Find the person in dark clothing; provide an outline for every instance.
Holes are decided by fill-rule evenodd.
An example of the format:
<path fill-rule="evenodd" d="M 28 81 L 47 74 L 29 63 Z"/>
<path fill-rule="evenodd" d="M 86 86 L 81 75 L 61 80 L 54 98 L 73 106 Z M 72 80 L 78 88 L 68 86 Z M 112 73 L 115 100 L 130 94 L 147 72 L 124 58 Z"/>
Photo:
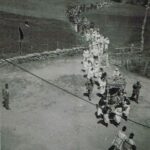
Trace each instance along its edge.
<path fill-rule="evenodd" d="M 7 83 L 6 82 L 5 87 L 6 88 L 2 89 L 2 92 L 3 102 L 2 102 L 4 107 L 8 110 L 10 109 L 9 104 L 9 88 Z"/>
<path fill-rule="evenodd" d="M 107 80 L 107 73 L 105 72 L 103 72 L 101 78 L 103 80 Z"/>
<path fill-rule="evenodd" d="M 94 83 L 92 79 L 88 79 L 87 84 L 86 82 L 86 87 L 88 95 L 89 100 L 91 101 L 92 94 L 94 86 Z"/>
<path fill-rule="evenodd" d="M 140 82 L 138 81 L 134 84 L 133 85 L 133 89 L 131 99 L 132 99 L 136 100 L 134 101 L 138 103 L 139 96 L 141 87 L 142 87 Z"/>
<path fill-rule="evenodd" d="M 106 104 L 102 110 L 103 114 L 103 120 L 106 127 L 108 127 L 109 123 L 110 123 L 109 114 L 110 110 L 111 110 L 107 103 Z"/>
<path fill-rule="evenodd" d="M 97 110 L 95 113 L 95 114 L 97 118 L 102 118 L 103 116 L 103 109 L 105 108 L 106 102 L 104 100 L 106 99 L 103 97 L 102 96 L 99 102 L 96 106 Z"/>

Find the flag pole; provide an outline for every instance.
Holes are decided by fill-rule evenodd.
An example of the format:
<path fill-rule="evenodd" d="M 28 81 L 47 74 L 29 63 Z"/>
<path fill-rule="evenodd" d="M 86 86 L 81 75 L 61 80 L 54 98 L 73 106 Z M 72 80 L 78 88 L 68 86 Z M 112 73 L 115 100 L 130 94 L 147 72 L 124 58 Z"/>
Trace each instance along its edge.
<path fill-rule="evenodd" d="M 19 26 L 19 36 L 20 34 L 19 38 L 20 36 L 19 43 L 19 49 L 21 55 L 22 53 L 22 41 L 24 38 L 24 34 L 21 28 L 21 26 Z"/>
<path fill-rule="evenodd" d="M 22 53 L 22 40 L 19 40 L 19 46 L 20 56 Z"/>
<path fill-rule="evenodd" d="M 145 14 L 142 26 L 141 39 L 141 48 L 140 49 L 142 53 L 144 49 L 144 36 L 146 23 L 147 21 L 148 11 L 150 7 L 150 0 L 148 0 L 148 4 L 146 6 Z"/>

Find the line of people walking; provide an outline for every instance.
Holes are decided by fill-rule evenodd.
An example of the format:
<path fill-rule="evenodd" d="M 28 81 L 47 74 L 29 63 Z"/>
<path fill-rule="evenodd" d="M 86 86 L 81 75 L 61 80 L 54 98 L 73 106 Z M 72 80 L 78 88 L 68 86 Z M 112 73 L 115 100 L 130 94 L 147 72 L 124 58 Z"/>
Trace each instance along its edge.
<path fill-rule="evenodd" d="M 109 0 L 100 0 L 95 3 L 81 4 L 80 4 L 68 6 L 67 11 L 66 9 L 66 14 L 69 20 L 73 25 L 77 26 L 77 31 L 82 31 L 82 29 L 86 28 L 88 26 L 93 26 L 93 23 L 88 22 L 88 20 L 85 21 L 84 19 L 85 22 L 87 23 L 83 24 L 82 25 L 82 21 L 83 21 L 80 15 L 81 15 L 81 13 L 93 10 L 97 10 L 100 9 L 105 6 L 109 6 L 111 5 L 111 1 Z"/>

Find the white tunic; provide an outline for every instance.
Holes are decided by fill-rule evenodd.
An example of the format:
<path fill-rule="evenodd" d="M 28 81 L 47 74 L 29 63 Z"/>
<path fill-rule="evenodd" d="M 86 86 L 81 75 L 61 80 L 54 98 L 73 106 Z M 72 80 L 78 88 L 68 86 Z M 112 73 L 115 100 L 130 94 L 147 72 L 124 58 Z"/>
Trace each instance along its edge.
<path fill-rule="evenodd" d="M 100 80 L 99 79 L 100 89 L 100 94 L 104 94 L 106 89 L 106 81 Z"/>
<path fill-rule="evenodd" d="M 122 112 L 126 115 L 124 116 L 128 116 L 130 111 L 130 105 L 125 104 L 125 106 L 124 104 L 125 110 Z"/>
<path fill-rule="evenodd" d="M 86 73 L 87 75 L 90 69 L 91 71 L 92 65 L 92 64 L 88 62 L 89 63 L 85 64 L 86 70 L 85 69 Z"/>
<path fill-rule="evenodd" d="M 119 77 L 120 75 L 120 71 L 119 70 L 115 70 L 113 74 L 114 77 Z"/>
<path fill-rule="evenodd" d="M 132 147 L 134 144 L 135 146 L 135 141 L 134 143 L 133 139 L 130 139 L 126 140 L 123 144 L 122 148 L 124 149 L 122 150 L 133 150 Z"/>
<path fill-rule="evenodd" d="M 116 108 L 114 112 L 116 114 L 114 120 L 119 124 L 121 122 L 122 116 L 122 108 L 118 107 L 120 108 Z"/>
<path fill-rule="evenodd" d="M 88 50 L 87 50 L 83 52 L 83 58 L 85 59 L 89 58 L 90 54 Z"/>
<path fill-rule="evenodd" d="M 97 64 L 99 63 L 95 64 L 94 69 L 94 73 L 95 77 L 98 77 L 99 73 L 99 64 Z"/>
<path fill-rule="evenodd" d="M 124 142 L 127 138 L 126 134 L 124 132 L 120 131 L 119 131 L 117 135 L 113 141 L 112 144 L 114 145 L 120 150 L 122 149 L 122 146 Z"/>
<path fill-rule="evenodd" d="M 89 69 L 88 71 L 87 78 L 89 79 L 93 78 L 94 74 L 93 70 Z"/>
<path fill-rule="evenodd" d="M 83 61 L 83 68 L 86 72 L 88 70 L 89 66 L 88 61 Z"/>
<path fill-rule="evenodd" d="M 98 56 L 99 54 L 99 48 L 97 44 L 97 42 L 93 42 L 92 45 L 92 49 L 91 54 L 92 52 L 93 56 Z"/>
<path fill-rule="evenodd" d="M 85 35 L 86 39 L 86 41 L 90 41 L 90 33 L 86 33 Z"/>
<path fill-rule="evenodd" d="M 74 24 L 75 33 L 76 32 L 78 32 L 78 29 L 77 24 Z"/>
<path fill-rule="evenodd" d="M 104 49 L 107 50 L 108 50 L 108 45 L 109 47 L 110 42 L 108 38 L 105 38 L 104 41 Z"/>
<path fill-rule="evenodd" d="M 93 65 L 94 63 L 94 59 L 92 55 L 89 57 L 89 61 L 90 60 Z"/>
<path fill-rule="evenodd" d="M 105 123 L 109 123 L 109 115 L 108 114 L 104 114 L 104 121 Z"/>
<path fill-rule="evenodd" d="M 104 72 L 100 71 L 99 70 L 98 77 L 101 79 L 103 73 Z"/>
<path fill-rule="evenodd" d="M 102 109 L 103 108 L 99 107 L 97 109 L 97 116 L 99 116 L 103 114 Z"/>

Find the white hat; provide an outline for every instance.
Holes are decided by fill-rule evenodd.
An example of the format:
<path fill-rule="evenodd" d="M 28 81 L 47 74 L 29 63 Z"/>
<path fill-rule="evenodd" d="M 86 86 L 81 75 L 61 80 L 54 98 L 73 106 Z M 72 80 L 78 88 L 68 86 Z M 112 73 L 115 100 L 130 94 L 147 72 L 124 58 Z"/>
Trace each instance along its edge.
<path fill-rule="evenodd" d="M 120 69 L 117 68 L 114 70 L 118 71 Z"/>

